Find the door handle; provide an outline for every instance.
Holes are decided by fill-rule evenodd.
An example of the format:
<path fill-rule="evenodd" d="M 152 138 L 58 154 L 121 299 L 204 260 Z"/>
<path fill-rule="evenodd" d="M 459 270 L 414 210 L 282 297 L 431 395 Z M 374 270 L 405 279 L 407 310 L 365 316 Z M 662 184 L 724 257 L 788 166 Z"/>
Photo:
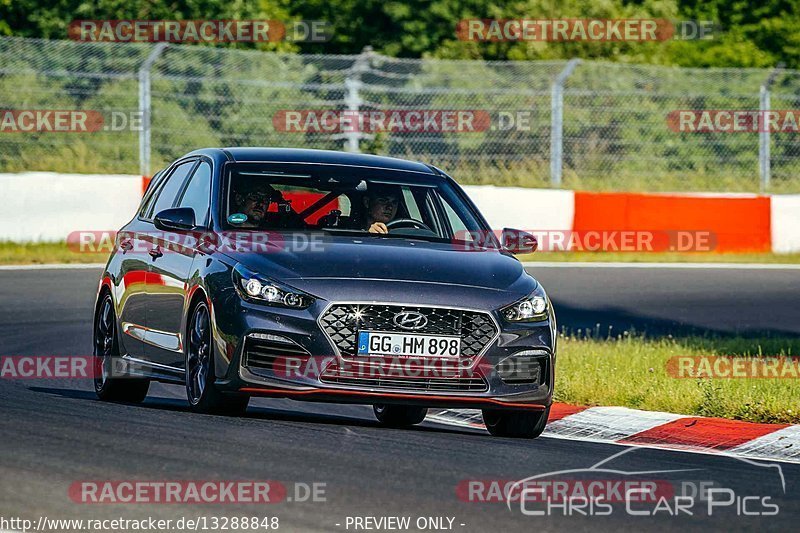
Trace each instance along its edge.
<path fill-rule="evenodd" d="M 158 258 L 163 256 L 163 252 L 160 249 L 160 247 L 155 247 L 157 248 L 152 249 L 148 252 L 149 254 L 154 260 Z"/>

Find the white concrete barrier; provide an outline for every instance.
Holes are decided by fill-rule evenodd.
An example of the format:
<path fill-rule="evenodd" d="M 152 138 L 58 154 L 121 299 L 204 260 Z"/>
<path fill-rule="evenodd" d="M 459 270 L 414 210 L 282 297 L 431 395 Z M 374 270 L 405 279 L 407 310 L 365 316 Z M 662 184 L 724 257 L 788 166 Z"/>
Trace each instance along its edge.
<path fill-rule="evenodd" d="M 535 189 L 511 187 L 481 186 L 463 186 L 463 188 L 477 206 L 494 230 L 499 230 L 507 227 L 520 230 L 535 231 L 557 230 L 568 231 L 572 229 L 574 214 L 574 192 L 569 190 Z"/>
<path fill-rule="evenodd" d="M 0 239 L 20 242 L 65 240 L 70 232 L 84 230 L 117 230 L 132 219 L 141 199 L 142 180 L 140 176 L 117 175 L 64 174 L 45 172 L 28 172 L 13 174 L 0 174 L 0 197 L 2 201 L 0 212 Z"/>
<path fill-rule="evenodd" d="M 0 240 L 23 242 L 65 240 L 72 231 L 117 230 L 132 218 L 140 202 L 142 190 L 142 178 L 135 175 L 92 175 L 43 172 L 28 172 L 13 174 L 0 174 L 0 197 L 2 201 L 0 212 Z M 493 229 L 498 230 L 506 227 L 530 231 L 572 231 L 575 212 L 575 195 L 573 191 L 489 186 L 463 186 L 466 192 L 479 208 Z M 771 232 L 772 250 L 779 253 L 800 252 L 800 195 L 776 195 L 771 197 Z"/>
<path fill-rule="evenodd" d="M 781 253 L 800 252 L 800 195 L 775 195 L 771 197 L 771 218 L 772 250 L 777 253 Z"/>

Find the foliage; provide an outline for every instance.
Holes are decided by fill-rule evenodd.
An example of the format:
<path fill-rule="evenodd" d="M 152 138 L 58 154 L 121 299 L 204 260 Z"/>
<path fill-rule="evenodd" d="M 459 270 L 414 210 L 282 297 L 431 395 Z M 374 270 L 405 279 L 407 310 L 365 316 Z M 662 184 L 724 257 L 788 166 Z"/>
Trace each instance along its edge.
<path fill-rule="evenodd" d="M 78 19 L 270 19 L 288 22 L 302 19 L 328 21 L 334 28 L 334 38 L 328 43 L 263 43 L 257 47 L 319 53 L 358 53 L 368 44 L 384 55 L 403 57 L 431 57 L 473 59 L 510 59 L 514 60 L 582 58 L 634 63 L 646 63 L 688 66 L 767 67 L 783 62 L 790 68 L 800 68 L 800 4 L 790 0 L 765 0 L 757 4 L 732 0 L 534 0 L 407 0 L 403 1 L 357 0 L 268 0 L 223 2 L 219 0 L 97 0 L 58 0 L 43 6 L 41 0 L 0 0 L 0 34 L 65 39 L 68 22 Z M 522 42 L 478 43 L 457 40 L 455 30 L 458 21 L 470 18 L 656 18 L 672 20 L 711 20 L 721 29 L 711 40 L 652 42 Z M 226 46 L 249 47 L 241 43 Z"/>

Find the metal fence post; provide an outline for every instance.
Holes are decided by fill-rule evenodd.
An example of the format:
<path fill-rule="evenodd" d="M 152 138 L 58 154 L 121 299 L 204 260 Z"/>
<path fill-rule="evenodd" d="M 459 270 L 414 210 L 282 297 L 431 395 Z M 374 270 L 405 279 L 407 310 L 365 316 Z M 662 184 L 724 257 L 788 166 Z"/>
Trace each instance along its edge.
<path fill-rule="evenodd" d="M 365 46 L 361 53 L 356 59 L 348 72 L 345 82 L 346 92 L 344 102 L 347 110 L 354 112 L 352 116 L 356 116 L 362 103 L 359 91 L 363 84 L 361 80 L 362 73 L 369 69 L 370 64 L 370 60 L 373 50 L 371 46 Z M 349 152 L 360 153 L 360 144 L 361 132 L 352 123 L 344 135 L 346 140 L 344 148 Z"/>
<path fill-rule="evenodd" d="M 771 107 L 770 96 L 770 87 L 774 83 L 775 79 L 785 64 L 779 63 L 769 76 L 765 82 L 760 88 L 759 116 L 759 165 L 760 187 L 761 193 L 765 192 L 769 189 L 771 178 L 770 137 L 769 126 L 766 124 L 767 114 Z"/>
<path fill-rule="evenodd" d="M 760 103 L 759 107 L 760 113 L 759 130 L 759 164 L 760 186 L 761 192 L 767 192 L 769 185 L 771 176 L 770 157 L 770 133 L 768 127 L 765 127 L 766 112 L 770 110 L 770 95 L 768 87 L 765 85 L 760 86 Z"/>
<path fill-rule="evenodd" d="M 562 182 L 563 160 L 563 95 L 564 85 L 567 79 L 581 61 L 580 59 L 571 59 L 566 65 L 556 78 L 551 87 L 551 135 L 550 158 L 550 166 L 551 186 L 560 187 Z"/>
<path fill-rule="evenodd" d="M 139 111 L 141 118 L 141 127 L 139 133 L 139 151 L 140 175 L 145 176 L 150 176 L 151 136 L 151 82 L 150 71 L 154 63 L 163 51 L 169 44 L 163 42 L 157 44 L 148 56 L 141 66 L 138 72 L 138 79 L 139 97 L 138 101 Z"/>

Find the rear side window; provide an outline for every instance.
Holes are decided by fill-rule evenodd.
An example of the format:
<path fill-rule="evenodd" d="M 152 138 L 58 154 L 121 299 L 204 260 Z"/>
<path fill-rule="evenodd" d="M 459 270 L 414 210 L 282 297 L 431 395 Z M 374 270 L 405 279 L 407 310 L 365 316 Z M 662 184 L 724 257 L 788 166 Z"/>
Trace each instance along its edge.
<path fill-rule="evenodd" d="M 154 204 L 148 211 L 146 219 L 151 219 L 156 214 L 165 209 L 171 208 L 174 204 L 177 196 L 185 180 L 195 163 L 195 161 L 190 161 L 177 166 L 161 187 L 156 193 Z"/>
<path fill-rule="evenodd" d="M 180 207 L 188 207 L 194 210 L 195 221 L 196 225 L 206 226 L 209 206 L 211 179 L 212 170 L 210 164 L 206 162 L 201 162 L 191 178 L 186 188 L 178 205 Z"/>

